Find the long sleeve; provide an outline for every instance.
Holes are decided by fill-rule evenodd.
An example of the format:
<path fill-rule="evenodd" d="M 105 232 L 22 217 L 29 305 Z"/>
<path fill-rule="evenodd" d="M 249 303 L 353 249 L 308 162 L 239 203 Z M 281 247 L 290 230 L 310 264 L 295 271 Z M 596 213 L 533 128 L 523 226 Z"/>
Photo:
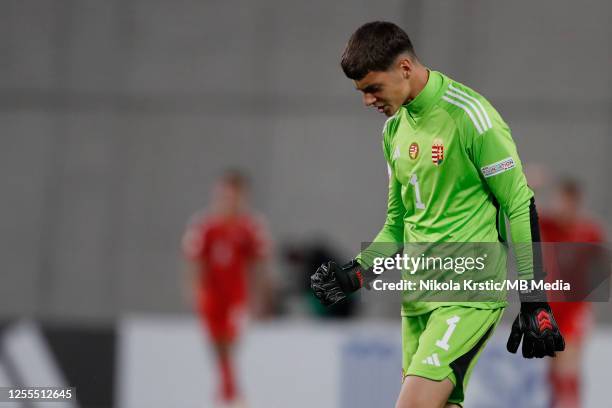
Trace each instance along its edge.
<path fill-rule="evenodd" d="M 402 247 L 404 238 L 404 217 L 406 210 L 403 203 L 401 194 L 402 186 L 393 173 L 390 163 L 388 151 L 385 141 L 383 139 L 383 150 L 386 159 L 389 177 L 387 208 L 386 219 L 384 225 L 374 239 L 371 245 L 360 253 L 356 258 L 363 267 L 368 268 L 372 266 L 374 258 L 379 257 L 388 257 L 393 255 Z"/>
<path fill-rule="evenodd" d="M 480 171 L 497 204 L 508 218 L 510 229 L 510 234 L 516 259 L 518 275 L 520 279 L 532 279 L 542 271 L 539 255 L 533 253 L 533 242 L 539 241 L 539 229 L 532 190 L 528 186 L 517 151 L 508 126 L 496 115 L 491 115 L 493 119 L 493 126 L 482 134 L 472 134 L 470 138 L 472 142 L 470 152 L 474 163 Z"/>

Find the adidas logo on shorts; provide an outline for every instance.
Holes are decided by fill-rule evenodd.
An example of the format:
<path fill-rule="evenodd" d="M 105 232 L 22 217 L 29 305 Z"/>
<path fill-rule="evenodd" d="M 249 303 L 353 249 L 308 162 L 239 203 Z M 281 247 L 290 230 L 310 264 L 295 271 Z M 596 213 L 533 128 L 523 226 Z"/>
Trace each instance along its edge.
<path fill-rule="evenodd" d="M 431 365 L 440 367 L 440 363 L 437 352 L 432 354 L 432 355 L 423 360 L 422 361 L 423 364 Z"/>

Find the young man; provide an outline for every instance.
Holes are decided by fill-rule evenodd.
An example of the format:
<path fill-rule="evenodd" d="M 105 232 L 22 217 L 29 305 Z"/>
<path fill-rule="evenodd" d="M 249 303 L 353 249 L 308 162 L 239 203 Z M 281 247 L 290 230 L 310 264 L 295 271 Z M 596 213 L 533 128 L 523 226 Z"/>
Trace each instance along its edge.
<path fill-rule="evenodd" d="M 547 269 L 555 274 L 556 266 L 563 269 L 556 272 L 567 280 L 573 280 L 576 285 L 583 285 L 588 281 L 594 255 L 589 247 L 583 243 L 604 243 L 604 234 L 600 226 L 584 213 L 582 206 L 583 195 L 579 183 L 570 179 L 565 179 L 560 182 L 556 192 L 553 208 L 543 214 L 541 218 L 542 242 L 579 243 L 574 247 L 565 244 L 557 250 L 564 252 L 563 265 L 551 265 Z M 553 396 L 551 406 L 555 408 L 577 408 L 581 407 L 580 384 L 580 369 L 584 338 L 588 335 L 593 320 L 590 302 L 550 302 L 560 329 L 564 332 L 566 343 L 566 351 L 550 361 L 549 374 Z M 568 279 L 568 274 L 574 275 L 575 279 Z"/>
<path fill-rule="evenodd" d="M 214 190 L 212 208 L 210 213 L 193 217 L 183 238 L 183 251 L 190 264 L 189 273 L 192 286 L 195 291 L 196 309 L 208 331 L 213 344 L 218 364 L 219 376 L 221 380 L 218 398 L 222 407 L 243 407 L 234 372 L 233 353 L 246 312 L 249 282 L 265 282 L 266 263 L 269 256 L 269 241 L 262 223 L 250 214 L 247 204 L 247 179 L 238 171 L 228 171 L 221 177 Z M 254 276 L 252 280 L 246 275 L 258 266 L 258 276 Z"/>
<path fill-rule="evenodd" d="M 500 232 L 497 227 L 502 213 L 508 217 L 513 242 L 526 243 L 530 248 L 517 255 L 519 278 L 532 280 L 535 268 L 531 242 L 540 240 L 533 194 L 527 185 L 509 128 L 488 101 L 469 88 L 420 64 L 407 33 L 396 25 L 386 22 L 371 22 L 360 27 L 351 37 L 342 57 L 341 65 L 344 72 L 362 94 L 363 102 L 389 117 L 383 128 L 383 150 L 389 173 L 389 185 L 387 219 L 373 243 L 466 242 L 499 242 Z M 402 310 L 403 366 L 404 380 L 396 408 L 445 407 L 461 406 L 469 376 L 482 348 L 501 318 L 506 302 L 403 302 Z M 523 339 L 523 357 L 542 357 L 563 350 L 563 341 L 548 305 L 539 293 L 523 293 L 520 313 L 514 323 L 508 344 L 509 351 L 515 352 Z M 372 280 L 372 249 L 367 249 L 342 268 L 332 261 L 322 265 L 312 277 L 312 289 L 324 304 L 337 303 Z"/>

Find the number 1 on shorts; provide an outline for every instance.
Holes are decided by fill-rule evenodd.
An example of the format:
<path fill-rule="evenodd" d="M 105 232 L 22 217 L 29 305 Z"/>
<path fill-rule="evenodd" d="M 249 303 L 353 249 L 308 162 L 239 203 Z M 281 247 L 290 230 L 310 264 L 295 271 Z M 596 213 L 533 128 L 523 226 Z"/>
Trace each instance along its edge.
<path fill-rule="evenodd" d="M 454 316 L 445 321 L 448 325 L 448 328 L 443 336 L 441 340 L 436 340 L 436 346 L 448 351 L 450 347 L 448 342 L 455 329 L 460 318 L 458 316 Z"/>

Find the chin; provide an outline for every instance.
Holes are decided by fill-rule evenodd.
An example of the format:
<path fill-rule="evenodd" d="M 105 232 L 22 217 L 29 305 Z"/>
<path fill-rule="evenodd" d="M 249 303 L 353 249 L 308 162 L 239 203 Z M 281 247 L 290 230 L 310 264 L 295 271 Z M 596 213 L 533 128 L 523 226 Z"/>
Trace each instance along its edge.
<path fill-rule="evenodd" d="M 390 117 L 394 115 L 397 111 L 397 109 L 395 108 L 390 107 L 384 110 L 384 112 L 385 116 Z"/>

